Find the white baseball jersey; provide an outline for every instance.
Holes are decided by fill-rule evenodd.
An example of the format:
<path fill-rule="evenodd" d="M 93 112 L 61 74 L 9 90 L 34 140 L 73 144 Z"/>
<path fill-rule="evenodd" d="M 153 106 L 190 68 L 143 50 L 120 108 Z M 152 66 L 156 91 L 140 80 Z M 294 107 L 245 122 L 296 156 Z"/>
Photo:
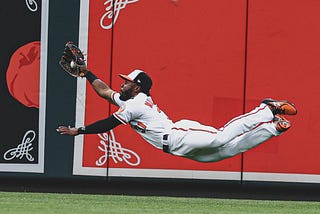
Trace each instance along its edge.
<path fill-rule="evenodd" d="M 126 101 L 121 101 L 119 93 L 113 93 L 113 101 L 120 107 L 118 111 L 113 114 L 116 118 L 124 124 L 129 124 L 148 142 L 161 150 L 165 144 L 169 146 L 168 152 L 175 155 L 184 157 L 203 162 L 209 162 L 218 161 L 235 155 L 248 150 L 258 145 L 272 137 L 281 134 L 276 129 L 273 120 L 273 114 L 266 104 L 262 104 L 254 109 L 250 112 L 233 119 L 222 128 L 218 129 L 210 126 L 203 125 L 195 121 L 183 120 L 173 123 L 153 102 L 151 97 L 141 93 L 133 98 Z M 168 134 L 166 138 L 163 137 Z"/>
<path fill-rule="evenodd" d="M 143 93 L 139 93 L 138 95 L 133 98 L 126 101 L 119 100 L 120 94 L 116 92 L 113 96 L 113 101 L 120 107 L 118 111 L 113 114 L 118 120 L 124 124 L 130 124 L 133 129 L 135 130 L 148 142 L 160 149 L 162 149 L 162 141 L 163 135 L 169 133 L 173 125 L 172 121 L 168 119 L 167 115 L 159 109 L 157 105 L 153 103 L 152 98 Z"/>

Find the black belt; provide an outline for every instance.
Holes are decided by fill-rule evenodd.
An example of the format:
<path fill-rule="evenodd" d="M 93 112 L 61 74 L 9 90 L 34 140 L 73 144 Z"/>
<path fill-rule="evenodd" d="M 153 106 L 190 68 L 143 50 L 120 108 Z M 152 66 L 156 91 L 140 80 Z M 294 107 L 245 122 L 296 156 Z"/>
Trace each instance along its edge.
<path fill-rule="evenodd" d="M 170 153 L 169 145 L 167 144 L 163 144 L 163 152 L 168 153 Z M 165 134 L 164 136 L 163 134 L 163 140 L 166 141 L 168 140 L 169 134 Z"/>

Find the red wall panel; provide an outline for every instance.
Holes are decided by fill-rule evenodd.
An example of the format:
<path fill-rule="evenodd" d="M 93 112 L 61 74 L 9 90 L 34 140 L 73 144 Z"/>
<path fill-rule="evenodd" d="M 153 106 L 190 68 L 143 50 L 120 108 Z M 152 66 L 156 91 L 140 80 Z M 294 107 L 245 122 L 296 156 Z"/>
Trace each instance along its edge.
<path fill-rule="evenodd" d="M 320 32 L 319 15 L 320 1 L 256 0 L 249 3 L 248 49 L 247 83 L 248 110 L 252 105 L 252 101 L 265 97 L 273 97 L 279 99 L 288 99 L 296 104 L 299 112 L 297 116 L 287 117 L 292 123 L 292 128 L 281 136 L 270 141 L 245 154 L 244 170 L 248 172 L 269 172 L 294 173 L 319 174 L 319 151 L 320 147 L 319 140 L 320 134 L 317 130 L 320 117 L 319 109 L 320 103 L 317 99 L 320 93 L 318 80 L 320 64 L 319 58 L 320 50 Z"/>
<path fill-rule="evenodd" d="M 100 21 L 102 15 L 106 12 L 105 10 L 104 1 L 90 1 L 88 36 L 88 53 L 87 58 L 88 64 L 88 68 L 92 70 L 97 76 L 108 84 L 110 84 L 110 69 L 111 63 L 112 41 L 112 31 L 107 31 L 101 28 Z M 98 96 L 88 83 L 86 88 L 85 113 L 85 125 L 107 117 L 109 113 L 109 105 L 107 101 L 100 98 Z M 83 166 L 88 167 L 96 166 L 96 162 L 103 152 L 97 148 L 101 145 L 99 136 L 95 135 L 84 135 L 84 141 Z"/>
<path fill-rule="evenodd" d="M 83 166 L 116 169 L 167 169 L 241 172 L 242 163 L 244 172 L 318 174 L 318 140 L 317 124 L 320 116 L 316 111 L 320 104 L 315 98 L 320 94 L 317 84 L 317 70 L 320 66 L 318 58 L 320 50 L 320 29 L 317 21 L 320 4 L 316 1 L 283 1 L 269 0 L 241 1 L 237 0 L 219 1 L 206 0 L 196 3 L 192 0 L 176 1 L 148 0 L 130 1 L 116 12 L 114 29 L 102 28 L 101 24 L 109 25 L 111 20 L 107 18 L 109 1 L 90 1 L 88 52 L 88 66 L 102 79 L 111 85 L 113 89 L 118 90 L 122 81 L 117 75 L 121 73 L 126 74 L 137 68 L 145 70 L 155 81 L 151 92 L 155 102 L 173 120 L 190 119 L 219 128 L 235 116 L 243 113 L 243 104 L 248 112 L 264 98 L 268 97 L 291 100 L 298 106 L 298 116 L 287 117 L 293 124 L 291 129 L 282 135 L 274 138 L 252 150 L 245 153 L 243 163 L 240 155 L 217 163 L 202 163 L 166 154 L 147 143 L 128 126 L 117 127 L 109 139 L 102 139 L 107 136 L 85 136 L 84 145 Z M 104 101 L 98 98 L 91 88 L 87 86 L 86 99 L 86 124 L 102 118 L 118 109 L 114 106 L 110 106 Z M 118 148 L 119 156 L 109 155 L 109 161 L 99 166 L 96 161 L 106 155 L 99 148 L 102 142 L 111 140 Z M 249 2 L 247 16 L 246 3 Z M 248 18 L 248 29 L 246 24 Z"/>

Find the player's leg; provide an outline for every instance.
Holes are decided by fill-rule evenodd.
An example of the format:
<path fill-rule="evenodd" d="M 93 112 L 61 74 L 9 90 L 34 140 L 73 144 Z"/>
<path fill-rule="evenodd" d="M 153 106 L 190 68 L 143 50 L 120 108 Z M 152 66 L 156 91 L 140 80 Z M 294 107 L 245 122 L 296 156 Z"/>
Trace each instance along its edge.
<path fill-rule="evenodd" d="M 267 123 L 272 122 L 274 117 L 271 111 L 266 104 L 261 104 L 261 105 L 248 113 L 235 118 L 228 123 L 223 129 L 219 130 L 209 126 L 205 126 L 195 121 L 183 120 L 176 123 L 174 129 L 175 131 L 170 134 L 170 139 L 168 143 L 170 144 L 170 153 L 181 156 L 183 156 L 200 161 L 206 161 L 207 158 L 211 158 L 213 154 L 217 151 L 217 148 L 222 146 L 228 143 L 238 136 L 250 131 L 262 123 Z"/>
<path fill-rule="evenodd" d="M 261 124 L 254 129 L 242 135 L 237 137 L 231 141 L 220 147 L 213 149 L 199 151 L 191 157 L 192 159 L 204 162 L 214 162 L 222 160 L 227 158 L 232 157 L 240 153 L 244 152 L 257 146 L 271 138 L 279 135 L 288 130 L 291 126 L 289 121 L 282 117 L 276 115 L 273 120 L 273 121 Z"/>
<path fill-rule="evenodd" d="M 236 138 L 243 135 L 247 137 L 252 135 L 244 135 L 253 130 L 251 134 L 261 130 L 263 131 L 256 133 L 261 135 L 261 139 L 257 141 L 253 141 L 253 145 L 248 146 L 250 148 L 263 142 L 276 134 L 271 132 L 268 130 L 274 128 L 273 122 L 274 116 L 272 109 L 275 105 L 275 108 L 283 108 L 287 113 L 291 109 L 295 110 L 295 107 L 289 103 L 281 101 L 281 104 L 273 100 L 268 100 L 268 103 L 261 103 L 261 105 L 248 113 L 235 118 L 225 125 L 222 129 L 218 130 L 212 127 L 206 126 L 194 121 L 183 120 L 175 124 L 174 131 L 170 134 L 168 142 L 170 148 L 169 152 L 176 155 L 183 156 L 200 161 L 215 161 L 215 159 L 219 160 L 220 158 L 219 154 L 217 154 L 218 148 L 233 141 Z M 266 126 L 262 124 L 269 124 L 269 129 L 262 129 L 260 129 Z M 229 155 L 233 155 L 236 153 L 240 153 L 241 151 L 240 152 L 233 152 Z M 214 153 L 218 157 L 211 157 Z"/>
<path fill-rule="evenodd" d="M 212 146 L 215 147 L 219 147 L 231 141 L 237 137 L 246 133 L 250 131 L 259 125 L 259 124 L 264 123 L 272 122 L 274 116 L 268 105 L 262 103 L 257 107 L 251 111 L 243 115 L 241 115 L 233 119 L 229 122 L 223 127 L 219 129 L 215 137 L 212 142 Z"/>
<path fill-rule="evenodd" d="M 194 150 L 199 150 L 210 149 L 219 147 L 227 143 L 238 136 L 252 129 L 262 122 L 270 122 L 274 117 L 270 109 L 266 104 L 261 104 L 260 106 L 248 113 L 235 118 L 219 130 L 209 126 L 205 126 L 195 121 L 183 120 L 177 122 L 173 128 L 174 130 L 178 130 L 171 134 L 171 141 L 176 143 L 171 144 L 171 152 L 175 151 L 180 153 L 189 155 L 190 153 L 197 152 Z"/>
<path fill-rule="evenodd" d="M 240 153 L 244 152 L 257 146 L 271 138 L 280 135 L 291 127 L 291 125 L 289 121 L 283 117 L 276 115 L 272 122 L 262 124 L 251 131 L 244 134 L 236 138 L 230 142 L 218 148 L 217 154 L 212 156 L 219 156 L 220 160 L 234 156 Z"/>
<path fill-rule="evenodd" d="M 279 101 L 269 98 L 263 100 L 259 107 L 256 108 L 250 112 L 240 116 L 233 119 L 222 128 L 218 132 L 213 142 L 214 146 L 221 146 L 237 137 L 246 133 L 250 131 L 262 123 L 271 122 L 276 114 L 280 114 L 293 115 L 297 114 L 297 110 L 295 106 L 291 102 L 284 100 Z"/>

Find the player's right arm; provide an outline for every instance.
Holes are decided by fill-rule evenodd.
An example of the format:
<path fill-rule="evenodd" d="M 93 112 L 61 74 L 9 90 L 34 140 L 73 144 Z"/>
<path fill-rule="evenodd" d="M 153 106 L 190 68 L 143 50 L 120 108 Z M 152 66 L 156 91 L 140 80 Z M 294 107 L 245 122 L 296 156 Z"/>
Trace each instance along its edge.
<path fill-rule="evenodd" d="M 107 118 L 102 120 L 97 121 L 89 125 L 77 128 L 75 127 L 60 126 L 55 130 L 61 134 L 75 136 L 79 134 L 96 134 L 106 132 L 116 127 L 121 124 L 122 124 L 122 122 L 112 115 Z"/>

